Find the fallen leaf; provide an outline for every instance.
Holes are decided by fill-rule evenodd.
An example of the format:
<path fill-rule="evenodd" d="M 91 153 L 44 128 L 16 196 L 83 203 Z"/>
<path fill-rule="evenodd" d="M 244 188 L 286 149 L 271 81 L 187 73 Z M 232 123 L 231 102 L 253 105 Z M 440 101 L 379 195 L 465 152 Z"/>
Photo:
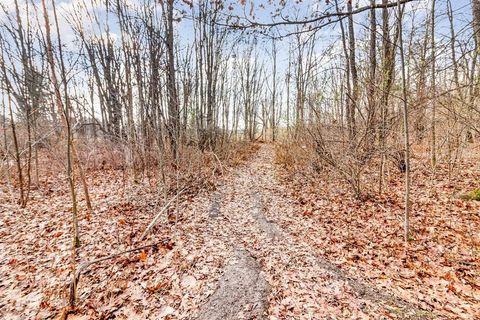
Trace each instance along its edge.
<path fill-rule="evenodd" d="M 138 258 L 143 262 L 147 262 L 146 261 L 148 257 L 147 253 L 146 252 L 142 250 L 142 252 L 140 253 Z"/>
<path fill-rule="evenodd" d="M 195 287 L 197 282 L 196 281 L 195 277 L 191 276 L 192 275 L 188 275 L 184 277 L 183 278 L 181 282 L 181 286 L 185 288 L 191 288 Z"/>

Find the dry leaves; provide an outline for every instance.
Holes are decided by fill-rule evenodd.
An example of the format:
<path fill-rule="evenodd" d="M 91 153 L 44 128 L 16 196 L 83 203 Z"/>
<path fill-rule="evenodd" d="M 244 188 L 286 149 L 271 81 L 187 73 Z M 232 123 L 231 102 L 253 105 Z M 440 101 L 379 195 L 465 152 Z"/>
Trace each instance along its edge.
<path fill-rule="evenodd" d="M 169 305 L 176 310 L 183 304 L 182 314 L 187 315 L 195 305 L 191 297 L 182 302 L 184 290 L 181 282 L 190 265 L 186 263 L 190 251 L 195 252 L 197 244 L 189 242 L 196 227 L 192 212 L 188 208 L 197 194 L 213 189 L 220 173 L 219 164 L 220 160 L 224 170 L 245 162 L 248 157 L 255 152 L 256 148 L 246 144 L 241 144 L 217 154 L 219 161 L 211 154 L 199 155 L 193 151 L 182 160 L 180 183 L 189 187 L 180 200 L 180 211 L 182 215 L 178 220 L 184 230 L 175 231 L 176 227 L 165 219 L 143 243 L 148 244 L 162 238 L 171 238 L 174 233 L 180 235 L 175 240 L 159 247 L 123 256 L 90 266 L 81 278 L 79 287 L 78 308 L 69 317 L 96 319 L 111 317 L 122 319 L 160 319 L 162 312 L 172 317 L 171 309 L 160 311 L 163 306 Z M 0 319 L 51 319 L 62 314 L 67 300 L 68 284 L 71 278 L 71 212 L 70 199 L 64 176 L 61 171 L 62 165 L 41 165 L 52 171 L 42 173 L 40 186 L 31 191 L 32 199 L 27 209 L 20 209 L 11 196 L 9 183 L 0 181 Z M 164 203 L 163 194 L 172 192 L 172 185 L 162 186 L 153 175 L 132 183 L 124 180 L 125 176 L 120 164 L 111 164 L 102 162 L 102 169 L 85 164 L 94 211 L 87 221 L 87 213 L 80 184 L 78 186 L 81 246 L 78 252 L 77 264 L 138 246 L 138 237 Z M 188 278 L 185 283 L 190 291 L 198 293 L 202 288 L 197 279 L 197 284 Z M 168 170 L 167 182 L 176 183 L 175 171 Z M 52 162 L 56 159 L 43 159 L 41 154 L 41 161 Z M 209 275 L 212 269 L 202 271 Z M 181 243 L 188 243 L 185 249 Z"/>
<path fill-rule="evenodd" d="M 279 169 L 284 185 L 288 187 L 283 195 L 296 199 L 298 208 L 313 208 L 311 215 L 309 210 L 303 210 L 289 218 L 279 217 L 284 227 L 299 235 L 303 235 L 305 240 L 331 261 L 359 277 L 373 281 L 378 287 L 387 287 L 398 296 L 425 309 L 439 314 L 443 317 L 469 319 L 480 317 L 480 215 L 480 203 L 458 200 L 456 194 L 475 188 L 480 180 L 480 171 L 477 167 L 478 156 L 469 157 L 461 163 L 457 172 L 449 181 L 446 165 L 439 164 L 435 179 L 427 169 L 428 156 L 418 155 L 413 163 L 413 204 L 411 222 L 413 240 L 406 247 L 402 238 L 403 188 L 403 176 L 392 169 L 388 177 L 386 191 L 380 196 L 372 191 L 370 197 L 364 201 L 357 201 L 352 198 L 347 186 L 331 173 L 324 171 L 318 172 L 305 167 L 301 170 L 291 171 Z M 378 182 L 368 179 L 375 176 L 375 166 L 371 166 L 372 171 L 365 174 L 364 185 L 366 189 L 378 190 Z"/>
<path fill-rule="evenodd" d="M 466 190 L 480 180 L 480 170 L 474 169 L 478 159 L 463 163 L 459 174 L 450 181 L 444 175 L 445 168 L 440 166 L 435 183 L 414 161 L 414 213 L 412 217 L 413 239 L 406 250 L 402 238 L 402 177 L 394 174 L 388 177 L 389 192 L 362 202 L 352 200 L 346 186 L 327 174 L 313 174 L 309 171 L 289 173 L 273 165 L 273 148 L 267 144 L 253 161 L 246 160 L 258 147 L 247 147 L 248 151 L 221 155 L 223 170 L 234 164 L 240 166 L 218 180 L 218 162 L 209 154 L 205 171 L 185 174 L 181 181 L 192 186 L 181 200 L 180 216 L 169 222 L 167 214 L 144 244 L 166 237 L 173 240 L 162 246 L 127 255 L 90 267 L 80 281 L 78 308 L 67 319 L 191 319 L 216 288 L 216 283 L 236 248 L 245 248 L 258 260 L 271 289 L 269 299 L 269 319 L 362 319 L 382 316 L 396 318 L 402 315 L 382 302 L 362 299 L 349 282 L 336 277 L 329 268 L 348 273 L 370 286 L 381 288 L 438 317 L 472 319 L 478 317 L 480 296 L 479 253 L 480 203 L 460 201 L 451 195 Z M 71 277 L 70 252 L 69 194 L 58 177 L 51 174 L 33 194 L 32 206 L 24 210 L 11 203 L 6 187 L 2 184 L 0 225 L 0 318 L 52 319 L 64 310 L 68 282 Z M 90 220 L 80 219 L 81 241 L 78 262 L 86 261 L 136 246 L 138 237 L 161 205 L 153 179 L 136 185 L 125 184 L 121 171 L 89 171 L 89 180 L 95 211 Z M 265 209 L 265 220 L 282 228 L 281 236 L 272 240 L 262 228 L 253 212 L 255 194 L 261 195 Z M 212 196 L 204 190 L 218 189 L 219 217 L 210 217 Z M 316 258 L 324 257 L 333 264 L 330 268 Z M 80 200 L 80 215 L 87 213 Z"/>

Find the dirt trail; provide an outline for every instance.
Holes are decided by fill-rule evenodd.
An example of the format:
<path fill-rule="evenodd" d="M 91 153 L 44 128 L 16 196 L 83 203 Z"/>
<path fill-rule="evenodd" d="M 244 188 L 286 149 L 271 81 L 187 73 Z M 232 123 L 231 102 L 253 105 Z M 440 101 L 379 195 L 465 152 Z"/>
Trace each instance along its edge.
<path fill-rule="evenodd" d="M 219 282 L 218 288 L 201 310 L 199 319 L 208 320 L 238 319 L 242 318 L 253 319 L 261 319 L 266 309 L 266 299 L 268 292 L 268 285 L 265 280 L 258 263 L 246 250 L 238 250 L 234 260 L 225 270 L 225 272 Z"/>
<path fill-rule="evenodd" d="M 199 319 L 308 319 L 343 318 L 361 317 L 382 318 L 388 313 L 398 318 L 421 318 L 423 314 L 411 306 L 381 290 L 376 289 L 360 280 L 351 278 L 343 271 L 316 254 L 315 250 L 305 243 L 302 239 L 305 235 L 289 233 L 285 227 L 290 222 L 295 210 L 300 210 L 291 198 L 284 197 L 283 187 L 276 181 L 273 160 L 273 146 L 263 144 L 256 157 L 247 165 L 235 170 L 221 187 L 210 198 L 208 218 L 208 230 L 211 242 L 215 243 L 228 252 L 225 256 L 224 271 L 218 282 L 210 285 L 214 291 L 205 301 L 199 312 Z"/>

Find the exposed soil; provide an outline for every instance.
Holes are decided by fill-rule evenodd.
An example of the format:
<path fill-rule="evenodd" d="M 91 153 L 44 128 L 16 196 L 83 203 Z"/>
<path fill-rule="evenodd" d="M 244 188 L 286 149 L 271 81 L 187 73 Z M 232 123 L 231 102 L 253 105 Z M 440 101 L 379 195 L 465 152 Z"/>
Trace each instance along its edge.
<path fill-rule="evenodd" d="M 208 302 L 202 307 L 198 318 L 202 320 L 244 319 L 263 319 L 266 308 L 266 298 L 268 294 L 268 286 L 261 271 L 261 268 L 257 261 L 244 250 L 236 250 L 234 258 L 226 268 L 224 274 L 220 280 L 216 292 L 210 297 Z"/>
<path fill-rule="evenodd" d="M 275 169 L 272 163 L 274 149 L 269 145 L 263 145 L 256 158 L 246 166 L 235 170 L 222 186 L 211 196 L 210 217 L 210 226 L 214 239 L 209 239 L 211 243 L 222 242 L 228 250 L 227 260 L 234 259 L 238 252 L 242 252 L 240 262 L 225 268 L 224 274 L 218 282 L 216 291 L 208 300 L 200 313 L 200 319 L 236 319 L 285 318 L 307 319 L 365 317 L 381 318 L 385 314 L 398 318 L 426 318 L 431 315 L 385 291 L 376 289 L 374 285 L 353 277 L 318 255 L 315 250 L 302 241 L 302 235 L 289 233 L 279 227 L 283 222 L 282 217 L 286 218 L 299 209 L 293 200 L 282 196 L 281 188 L 285 188 L 275 179 Z M 256 286 L 252 284 L 263 272 L 270 288 L 267 299 L 268 303 L 264 314 L 260 315 L 259 311 L 264 307 L 264 302 L 258 303 L 259 308 L 253 308 L 267 293 L 262 280 Z M 250 301 L 244 298 L 245 293 L 252 297 Z"/>

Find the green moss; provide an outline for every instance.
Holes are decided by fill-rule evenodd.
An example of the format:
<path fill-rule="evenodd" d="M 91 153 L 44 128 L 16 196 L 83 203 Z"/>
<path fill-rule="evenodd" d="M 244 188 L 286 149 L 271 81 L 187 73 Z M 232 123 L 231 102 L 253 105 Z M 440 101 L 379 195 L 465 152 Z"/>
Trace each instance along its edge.
<path fill-rule="evenodd" d="M 387 309 L 397 318 L 402 319 L 436 319 L 437 315 L 430 311 L 412 308 L 409 306 L 398 306 L 395 301 L 391 300 L 388 305 L 386 305 Z"/>
<path fill-rule="evenodd" d="M 467 194 L 464 194 L 459 197 L 464 200 L 469 200 L 480 201 L 480 188 L 478 188 L 472 191 Z"/>

